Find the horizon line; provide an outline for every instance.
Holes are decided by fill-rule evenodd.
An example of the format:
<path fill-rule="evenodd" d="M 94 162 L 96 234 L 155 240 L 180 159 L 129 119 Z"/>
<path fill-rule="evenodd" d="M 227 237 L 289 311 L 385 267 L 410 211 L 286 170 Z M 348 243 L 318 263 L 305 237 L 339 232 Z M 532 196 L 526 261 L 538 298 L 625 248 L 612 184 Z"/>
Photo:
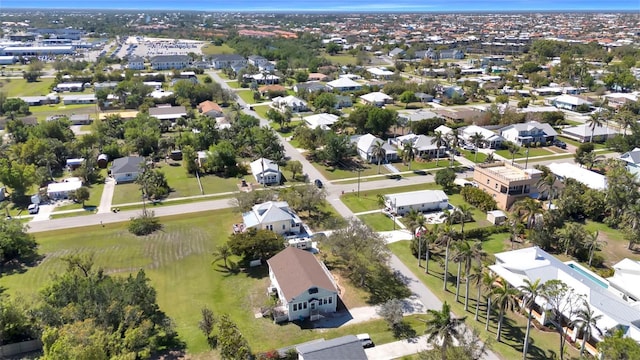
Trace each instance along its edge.
<path fill-rule="evenodd" d="M 606 13 L 637 13 L 636 9 L 625 8 L 611 9 L 545 9 L 541 8 L 537 9 L 487 10 L 414 10 L 409 8 L 394 10 L 387 8 L 376 10 L 359 10 L 339 9 L 335 10 L 323 9 L 282 9 L 273 11 L 262 9 L 225 9 L 219 10 L 197 9 L 193 8 L 189 9 L 163 8 L 110 8 L 76 7 L 54 7 L 44 8 L 43 7 L 8 7 L 3 9 L 4 11 L 19 10 L 31 10 L 35 9 L 44 10 L 72 10 L 95 11 L 175 11 L 213 13 L 247 13 L 270 14 L 306 13 L 325 14 L 361 13 L 374 14 L 384 14 L 389 13 L 404 14 L 441 13 L 445 14 L 466 13 L 516 13 L 539 12 L 558 13 L 562 12 L 585 13 L 597 12 Z"/>

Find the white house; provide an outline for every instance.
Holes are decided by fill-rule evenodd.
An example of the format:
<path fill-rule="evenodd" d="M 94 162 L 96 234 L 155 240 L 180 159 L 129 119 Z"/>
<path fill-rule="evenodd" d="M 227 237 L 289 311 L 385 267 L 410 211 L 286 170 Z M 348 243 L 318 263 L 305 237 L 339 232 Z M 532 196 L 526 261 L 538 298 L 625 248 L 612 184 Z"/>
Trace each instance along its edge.
<path fill-rule="evenodd" d="M 214 69 L 235 68 L 241 68 L 247 65 L 247 60 L 242 56 L 238 54 L 219 54 L 212 57 L 212 64 Z"/>
<path fill-rule="evenodd" d="M 392 213 L 402 216 L 409 212 L 413 209 L 419 212 L 424 212 L 442 210 L 449 208 L 448 196 L 443 191 L 439 190 L 420 190 L 422 191 L 417 191 L 385 195 L 385 207 Z"/>
<path fill-rule="evenodd" d="M 251 210 L 243 214 L 243 229 L 250 229 L 252 228 L 268 230 L 278 234 L 286 234 L 290 233 L 299 234 L 303 229 L 303 225 L 301 220 L 289 207 L 288 202 L 278 202 L 271 201 L 254 205 Z"/>
<path fill-rule="evenodd" d="M 269 159 L 260 158 L 250 163 L 250 168 L 253 175 L 258 183 L 265 185 L 280 184 L 281 180 L 281 173 L 277 164 Z"/>
<path fill-rule="evenodd" d="M 293 113 L 300 112 L 308 111 L 309 110 L 307 102 L 294 96 L 290 95 L 289 96 L 283 97 L 278 96 L 278 97 L 272 99 L 272 107 L 284 113 L 288 107 Z"/>
<path fill-rule="evenodd" d="M 490 130 L 475 125 L 471 125 L 461 130 L 460 136 L 467 144 L 473 144 L 472 137 L 477 133 L 483 135 L 483 140 L 481 145 L 480 143 L 480 147 L 487 148 L 497 148 L 501 145 L 504 140 L 504 138 Z"/>
<path fill-rule="evenodd" d="M 626 167 L 629 172 L 633 174 L 637 174 L 640 173 L 640 148 L 634 148 L 634 149 L 619 156 L 618 159 L 626 162 Z"/>
<path fill-rule="evenodd" d="M 540 123 L 536 121 L 530 121 L 532 122 L 514 124 L 504 127 L 499 130 L 501 136 L 507 140 L 522 146 L 529 144 L 538 142 L 544 144 L 549 144 L 553 142 L 558 134 L 548 123 Z"/>
<path fill-rule="evenodd" d="M 352 138 L 352 142 L 356 142 L 356 149 L 358 153 L 363 159 L 372 163 L 377 163 L 378 161 L 377 157 L 373 153 L 377 143 L 381 143 L 385 153 L 385 158 L 380 162 L 385 163 L 396 160 L 398 157 L 398 153 L 395 147 L 383 140 L 378 138 L 371 134 L 365 134 L 367 135 L 356 136 Z"/>
<path fill-rule="evenodd" d="M 52 183 L 47 186 L 47 194 L 50 199 L 65 199 L 69 198 L 70 193 L 79 189 L 82 185 L 82 179 L 75 177 L 71 178 L 68 178 L 58 183 Z"/>
<path fill-rule="evenodd" d="M 550 100 L 550 103 L 554 106 L 560 109 L 563 109 L 575 111 L 578 107 L 584 105 L 591 106 L 592 104 L 591 102 L 576 96 L 568 95 L 561 95 Z"/>
<path fill-rule="evenodd" d="M 416 157 L 420 157 L 427 156 L 430 158 L 443 157 L 446 151 L 446 147 L 443 143 L 439 148 L 434 141 L 434 137 L 423 135 L 410 134 L 398 137 L 393 140 L 397 148 L 401 151 L 405 143 L 410 143 L 415 151 Z"/>
<path fill-rule="evenodd" d="M 636 285 L 640 283 L 640 261 L 639 261 L 626 258 L 613 265 L 614 275 L 606 279 L 610 286 L 624 293 L 627 298 L 631 301 L 640 301 L 640 288 Z"/>
<path fill-rule="evenodd" d="M 80 95 L 67 95 L 62 97 L 62 101 L 64 105 L 83 104 L 93 104 L 97 102 L 97 99 L 95 94 L 84 94 Z"/>
<path fill-rule="evenodd" d="M 144 60 L 142 57 L 136 56 L 132 56 L 128 61 L 128 63 L 127 68 L 133 70 L 143 70 L 145 69 Z"/>
<path fill-rule="evenodd" d="M 380 107 L 384 106 L 386 104 L 391 103 L 393 102 L 393 98 L 381 92 L 374 92 L 360 96 L 360 99 L 366 104 L 367 104 Z"/>
<path fill-rule="evenodd" d="M 120 158 L 114 160 L 110 169 L 111 177 L 115 179 L 116 183 L 127 182 L 133 181 L 137 178 L 141 171 L 141 165 L 144 161 L 144 157 L 132 156 Z"/>
<path fill-rule="evenodd" d="M 357 91 L 362 89 L 362 85 L 346 77 L 341 77 L 337 79 L 327 83 L 327 86 L 333 90 L 342 91 Z"/>
<path fill-rule="evenodd" d="M 453 131 L 451 128 L 445 125 L 441 125 L 434 129 L 434 134 L 435 132 L 439 132 L 443 135 L 445 135 L 445 136 Z"/>
<path fill-rule="evenodd" d="M 332 276 L 324 264 L 320 261 L 310 252 L 292 247 L 288 247 L 267 261 L 271 283 L 268 292 L 278 296 L 280 306 L 276 309 L 289 321 L 300 320 L 308 318 L 315 320 L 322 314 L 336 312 L 338 299 L 337 287 Z"/>
<path fill-rule="evenodd" d="M 395 72 L 380 68 L 368 68 L 367 71 L 374 77 L 378 79 L 382 79 L 387 80 L 391 78 L 394 74 L 394 73 Z"/>
<path fill-rule="evenodd" d="M 149 109 L 149 116 L 157 118 L 158 120 L 175 121 L 183 117 L 187 117 L 187 112 L 185 106 L 158 106 Z"/>
<path fill-rule="evenodd" d="M 333 114 L 323 113 L 319 113 L 321 114 L 316 114 L 309 116 L 303 118 L 307 126 L 313 129 L 320 128 L 323 130 L 329 130 L 331 126 L 337 122 L 339 118 L 339 116 Z"/>
<path fill-rule="evenodd" d="M 579 141 L 583 143 L 590 142 L 592 137 L 594 142 L 602 142 L 609 138 L 616 136 L 618 133 L 618 131 L 607 126 L 597 126 L 592 130 L 590 126 L 586 124 L 562 129 L 562 135 L 575 140 Z"/>
<path fill-rule="evenodd" d="M 596 343 L 601 341 L 607 331 L 618 329 L 622 330 L 625 337 L 629 337 L 640 342 L 640 309 L 636 308 L 636 303 L 614 287 L 606 280 L 577 263 L 570 261 L 564 263 L 537 247 L 532 247 L 495 254 L 496 263 L 489 267 L 491 271 L 506 281 L 510 286 L 517 288 L 525 284 L 524 280 L 535 281 L 539 279 L 542 283 L 552 280 L 560 280 L 573 289 L 573 293 L 568 293 L 561 300 L 561 308 L 569 309 L 569 306 L 562 306 L 574 300 L 578 308 L 582 302 L 576 296 L 582 296 L 584 300 L 588 302 L 595 316 L 601 316 L 596 322 L 597 331 L 593 329 L 591 338 L 587 343 L 586 350 L 593 355 L 597 356 Z M 548 308 L 548 302 L 539 296 L 533 303 L 533 314 L 537 321 L 544 324 L 548 323 L 547 313 L 542 310 Z M 575 314 L 564 310 L 563 316 L 567 324 L 566 333 L 573 341 L 581 342 L 579 331 L 568 320 L 575 320 Z M 579 309 L 573 307 L 574 312 Z"/>
<path fill-rule="evenodd" d="M 160 56 L 155 56 L 150 59 L 151 66 L 153 70 L 161 70 L 180 69 L 187 68 L 190 64 L 190 60 L 189 56 L 185 55 L 158 55 Z"/>
<path fill-rule="evenodd" d="M 552 163 L 548 165 L 549 170 L 561 181 L 567 178 L 571 178 L 583 184 L 592 189 L 599 190 L 605 190 L 607 187 L 607 181 L 605 176 L 571 163 Z"/>

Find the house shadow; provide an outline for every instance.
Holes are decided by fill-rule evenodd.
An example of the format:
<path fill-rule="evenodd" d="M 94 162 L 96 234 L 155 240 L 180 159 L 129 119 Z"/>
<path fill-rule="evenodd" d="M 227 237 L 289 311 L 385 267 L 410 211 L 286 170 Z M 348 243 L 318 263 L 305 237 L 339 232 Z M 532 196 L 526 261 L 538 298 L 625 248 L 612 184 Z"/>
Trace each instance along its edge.
<path fill-rule="evenodd" d="M 353 320 L 353 316 L 345 305 L 340 297 L 338 297 L 338 302 L 335 313 L 322 313 L 320 319 L 313 321 L 307 319 L 300 321 L 293 321 L 293 323 L 297 325 L 302 329 L 326 329 L 337 328 L 344 325 L 350 321 Z"/>

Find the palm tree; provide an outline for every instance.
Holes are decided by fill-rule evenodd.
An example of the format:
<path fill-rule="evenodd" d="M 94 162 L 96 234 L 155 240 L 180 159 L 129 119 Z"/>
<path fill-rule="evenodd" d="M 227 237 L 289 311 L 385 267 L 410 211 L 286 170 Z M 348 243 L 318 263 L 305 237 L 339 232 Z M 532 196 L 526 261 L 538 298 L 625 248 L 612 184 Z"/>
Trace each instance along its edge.
<path fill-rule="evenodd" d="M 444 263 L 443 286 L 443 291 L 447 291 L 447 286 L 449 265 L 450 251 L 451 242 L 453 239 L 454 231 L 452 230 L 450 225 L 446 225 L 441 237 L 441 241 L 445 243 L 445 256 Z"/>
<path fill-rule="evenodd" d="M 600 164 L 606 159 L 603 155 L 599 155 L 592 151 L 583 154 L 583 163 L 587 165 L 587 166 L 590 171 L 595 165 Z"/>
<path fill-rule="evenodd" d="M 636 122 L 636 118 L 635 120 L 634 115 L 631 111 L 627 110 L 624 110 L 619 112 L 616 116 L 616 120 L 619 124 L 623 131 L 623 137 L 626 137 L 627 129 L 634 125 Z"/>
<path fill-rule="evenodd" d="M 382 158 L 386 156 L 386 151 L 384 148 L 384 143 L 378 139 L 373 146 L 372 151 L 372 156 L 376 158 L 377 160 L 378 168 L 377 173 L 380 174 L 380 167 L 382 159 Z"/>
<path fill-rule="evenodd" d="M 508 150 L 512 157 L 512 163 L 511 161 L 512 166 L 514 164 L 515 156 L 520 150 L 520 146 L 514 143 L 508 143 L 507 146 Z"/>
<path fill-rule="evenodd" d="M 602 333 L 597 326 L 597 322 L 602 318 L 602 315 L 595 315 L 594 311 L 592 310 L 588 301 L 583 299 L 583 307 L 577 311 L 575 320 L 572 321 L 577 331 L 582 333 L 582 342 L 579 356 L 582 358 L 585 349 L 586 343 L 590 339 L 593 334 L 593 329 L 596 329 L 601 335 Z"/>
<path fill-rule="evenodd" d="M 454 157 L 456 150 L 459 145 L 459 140 L 457 130 L 452 130 L 447 136 L 447 140 L 449 144 L 450 158 L 450 167 L 452 167 L 454 163 Z"/>
<path fill-rule="evenodd" d="M 537 214 L 541 214 L 542 210 L 540 206 L 540 203 L 529 197 L 517 201 L 514 205 L 513 211 L 518 214 L 525 225 L 529 229 L 531 229 L 535 223 L 535 218 Z"/>
<path fill-rule="evenodd" d="M 456 243 L 456 253 L 454 256 L 453 260 L 458 263 L 456 297 L 455 301 L 457 302 L 459 297 L 461 266 L 464 263 L 465 275 L 465 311 L 468 311 L 469 288 L 470 284 L 470 276 L 473 259 L 480 259 L 485 256 L 485 255 L 480 242 L 461 241 Z"/>
<path fill-rule="evenodd" d="M 439 131 L 435 131 L 434 135 L 431 141 L 431 144 L 435 144 L 437 148 L 436 153 L 436 166 L 438 166 L 440 154 L 440 149 L 446 142 L 446 138 L 443 133 Z"/>
<path fill-rule="evenodd" d="M 439 225 L 435 224 L 428 236 L 424 237 L 425 245 L 425 273 L 428 274 L 429 268 L 430 250 L 430 246 L 432 242 L 438 242 L 441 240 L 440 238 L 443 232 Z"/>
<path fill-rule="evenodd" d="M 377 194 L 376 198 L 377 204 L 377 205 L 383 209 L 386 207 L 386 199 L 384 195 L 382 194 Z"/>
<path fill-rule="evenodd" d="M 549 172 L 539 180 L 536 184 L 536 186 L 541 193 L 547 192 L 548 196 L 549 203 L 548 207 L 549 211 L 551 209 L 552 201 L 555 194 L 556 187 L 555 186 L 556 181 L 556 177 L 553 173 Z"/>
<path fill-rule="evenodd" d="M 606 241 L 598 239 L 599 233 L 598 229 L 597 231 L 591 232 L 587 232 L 587 233 L 584 239 L 584 245 L 588 248 L 589 252 L 589 258 L 588 265 L 591 266 L 593 258 L 595 251 L 600 250 L 600 245 L 606 245 L 607 243 Z"/>
<path fill-rule="evenodd" d="M 574 254 L 577 248 L 582 247 L 584 239 L 586 236 L 586 232 L 582 224 L 570 222 L 557 232 L 558 238 L 560 244 L 564 249 L 565 255 Z"/>
<path fill-rule="evenodd" d="M 420 234 L 418 236 L 418 267 L 420 267 L 422 243 L 423 240 L 425 240 L 425 246 L 426 244 L 426 235 L 425 237 L 426 226 L 425 228 L 426 221 L 425 217 L 420 213 L 419 216 L 413 220 L 413 224 L 415 227 L 413 230 L 413 236 L 415 237 L 416 232 L 420 230 Z"/>
<path fill-rule="evenodd" d="M 214 263 L 220 260 L 224 260 L 224 267 L 228 269 L 228 265 L 227 261 L 228 259 L 232 254 L 232 252 L 229 246 L 225 242 L 225 244 L 215 247 L 213 251 L 214 261 L 213 260 Z"/>
<path fill-rule="evenodd" d="M 497 330 L 496 341 L 500 342 L 501 335 L 504 316 L 507 310 L 512 310 L 518 307 L 518 303 L 517 301 L 520 293 L 517 289 L 510 286 L 504 279 L 501 279 L 497 282 L 498 286 L 494 287 L 492 294 L 494 301 L 497 305 L 499 309 L 498 328 Z"/>
<path fill-rule="evenodd" d="M 507 217 L 507 222 L 509 226 L 510 239 L 511 245 L 511 250 L 515 249 L 514 248 L 514 244 L 517 239 L 522 231 L 522 224 L 519 215 L 514 212 L 510 212 Z"/>
<path fill-rule="evenodd" d="M 485 159 L 484 163 L 491 163 L 495 162 L 495 157 L 494 152 L 490 152 Z"/>
<path fill-rule="evenodd" d="M 477 132 L 469 137 L 471 141 L 474 145 L 476 149 L 474 156 L 474 162 L 477 162 L 478 149 L 484 140 L 484 136 L 480 133 Z"/>
<path fill-rule="evenodd" d="M 637 201 L 626 207 L 625 211 L 622 216 L 622 221 L 627 229 L 633 231 L 631 232 L 636 233 L 640 227 L 640 201 Z M 635 242 L 632 236 L 628 245 L 628 249 L 631 250 Z"/>
<path fill-rule="evenodd" d="M 482 288 L 487 292 L 486 299 L 486 307 L 487 305 L 486 313 L 485 330 L 487 331 L 489 330 L 489 326 L 491 307 L 492 302 L 491 297 L 493 290 L 498 279 L 497 275 L 490 271 L 484 271 L 482 278 Z"/>
<path fill-rule="evenodd" d="M 470 206 L 466 204 L 461 204 L 454 210 L 455 216 L 459 217 L 459 219 L 461 226 L 461 232 L 462 238 L 464 241 L 464 227 L 466 220 L 472 218 L 471 206 Z"/>
<path fill-rule="evenodd" d="M 603 125 L 603 118 L 602 120 L 600 111 L 597 111 L 590 115 L 592 116 L 586 121 L 586 123 L 589 127 L 591 129 L 591 133 L 590 142 L 593 142 L 594 132 L 595 132 L 595 128 L 600 127 Z"/>
<path fill-rule="evenodd" d="M 537 298 L 544 297 L 545 284 L 543 284 L 539 278 L 532 282 L 528 279 L 524 279 L 524 284 L 518 288 L 523 295 L 523 307 L 526 308 L 528 307 L 528 314 L 527 325 L 523 348 L 523 360 L 526 360 L 528 349 L 531 325 L 532 317 L 533 306 Z"/>
<path fill-rule="evenodd" d="M 415 151 L 411 142 L 407 142 L 403 144 L 402 155 L 402 157 L 404 162 L 408 163 L 408 169 L 411 170 L 411 162 L 415 157 L 416 152 Z"/>
<path fill-rule="evenodd" d="M 473 283 L 477 290 L 475 311 L 474 320 L 478 322 L 479 316 L 480 301 L 482 289 L 482 280 L 485 272 L 483 270 L 481 265 L 479 266 L 474 266 L 471 273 L 468 278 L 471 283 Z"/>
<path fill-rule="evenodd" d="M 466 318 L 455 318 L 451 316 L 451 312 L 449 304 L 445 301 L 442 306 L 442 310 L 440 311 L 429 309 L 428 312 L 429 319 L 425 320 L 426 326 L 427 341 L 431 343 L 435 340 L 441 341 L 440 349 L 441 353 L 441 359 L 446 360 L 447 347 L 454 345 L 453 344 L 454 339 L 459 340 L 463 334 L 460 331 Z"/>

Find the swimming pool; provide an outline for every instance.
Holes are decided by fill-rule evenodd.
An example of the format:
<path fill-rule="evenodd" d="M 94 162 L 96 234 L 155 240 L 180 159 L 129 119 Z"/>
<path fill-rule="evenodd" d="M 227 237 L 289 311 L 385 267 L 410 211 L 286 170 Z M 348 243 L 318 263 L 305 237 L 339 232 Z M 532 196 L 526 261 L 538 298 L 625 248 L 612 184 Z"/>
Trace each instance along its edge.
<path fill-rule="evenodd" d="M 586 271 L 581 267 L 578 265 L 573 263 L 569 263 L 568 266 L 583 275 L 588 278 L 595 283 L 602 287 L 606 289 L 608 288 L 608 284 L 600 280 L 592 275 Z"/>

